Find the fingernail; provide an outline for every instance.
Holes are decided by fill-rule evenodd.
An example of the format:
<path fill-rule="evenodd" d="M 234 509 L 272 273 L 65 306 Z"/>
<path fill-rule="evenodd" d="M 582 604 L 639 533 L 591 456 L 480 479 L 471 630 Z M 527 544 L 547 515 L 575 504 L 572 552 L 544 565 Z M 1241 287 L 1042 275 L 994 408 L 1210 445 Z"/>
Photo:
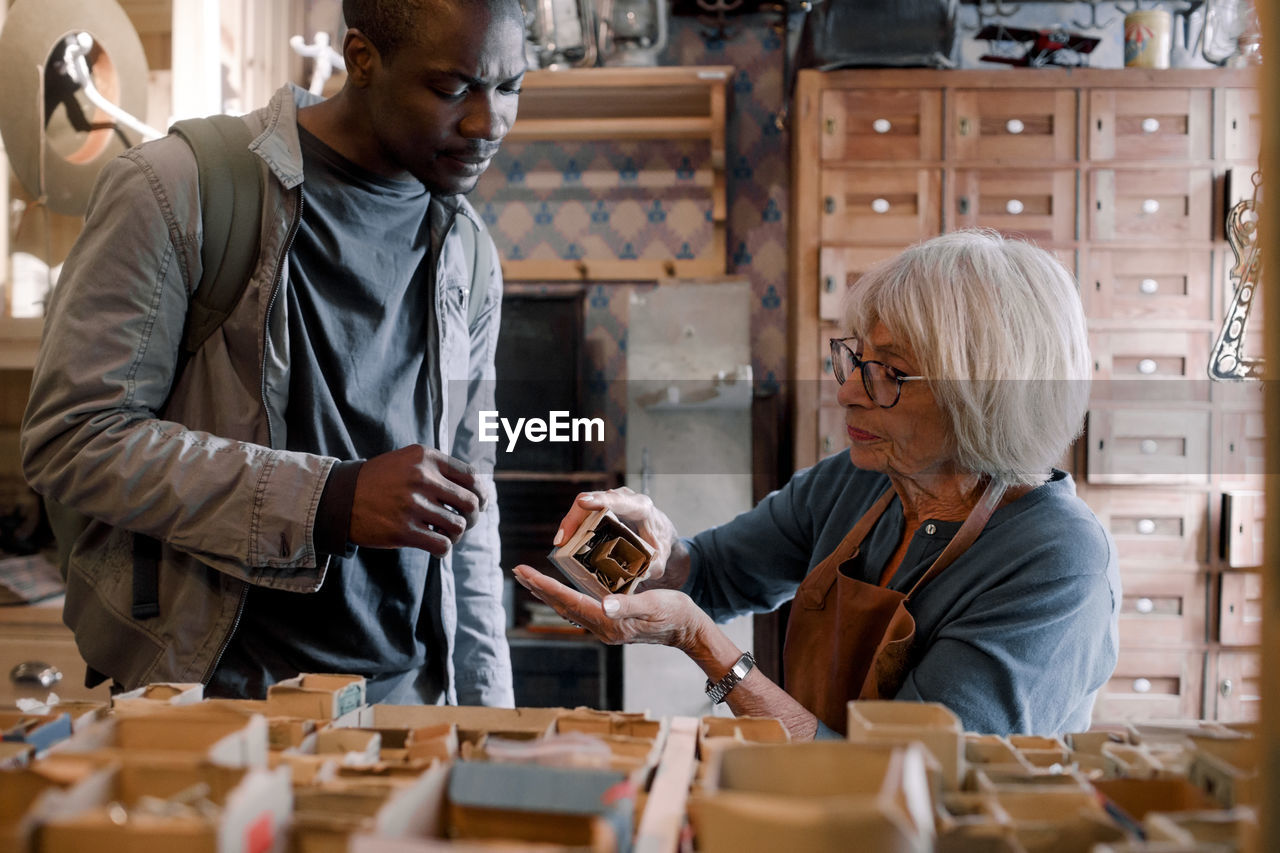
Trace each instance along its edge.
<path fill-rule="evenodd" d="M 553 540 L 553 546 L 557 546 L 561 544 L 564 539 L 565 535 L 563 529 L 558 529 Z"/>
<path fill-rule="evenodd" d="M 602 603 L 605 614 L 611 617 L 613 617 L 617 615 L 620 609 L 620 602 L 615 598 L 610 597 L 604 599 Z"/>
<path fill-rule="evenodd" d="M 592 492 L 584 495 L 579 499 L 579 503 L 584 506 L 597 504 L 600 500 L 599 494 Z"/>

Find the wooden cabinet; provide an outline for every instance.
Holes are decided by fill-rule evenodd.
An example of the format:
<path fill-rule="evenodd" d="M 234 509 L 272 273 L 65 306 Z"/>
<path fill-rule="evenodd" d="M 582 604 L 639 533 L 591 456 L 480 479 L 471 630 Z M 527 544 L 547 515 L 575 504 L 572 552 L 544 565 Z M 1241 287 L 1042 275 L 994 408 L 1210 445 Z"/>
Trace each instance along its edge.
<path fill-rule="evenodd" d="M 1079 490 L 1115 540 L 1124 588 L 1120 619 L 1121 657 L 1115 675 L 1099 696 L 1096 719 L 1211 716 L 1238 721 L 1256 712 L 1256 640 L 1257 575 L 1223 570 L 1257 564 L 1266 440 L 1257 386 L 1212 383 L 1206 376 L 1209 353 L 1231 293 L 1233 260 L 1221 220 L 1234 199 L 1250 197 L 1260 141 L 1261 108 L 1252 73 L 1245 70 L 1115 70 L 943 71 L 911 70 L 800 71 L 794 110 L 790 319 L 795 467 L 803 467 L 846 446 L 841 412 L 827 386 L 826 337 L 842 335 L 839 298 L 870 265 L 921 239 L 958 228 L 983 227 L 1030 239 L 1053 252 L 1077 275 L 1089 329 L 1095 377 L 1085 433 L 1068 460 Z"/>

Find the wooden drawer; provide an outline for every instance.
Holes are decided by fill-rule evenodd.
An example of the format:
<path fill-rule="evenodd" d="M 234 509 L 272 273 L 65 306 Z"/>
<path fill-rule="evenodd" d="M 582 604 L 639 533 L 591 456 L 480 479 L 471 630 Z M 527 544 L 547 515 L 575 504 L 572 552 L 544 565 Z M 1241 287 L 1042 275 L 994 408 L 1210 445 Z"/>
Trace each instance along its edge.
<path fill-rule="evenodd" d="M 1266 524 L 1265 507 L 1265 494 L 1260 491 L 1235 491 L 1223 493 L 1222 520 L 1222 556 L 1227 565 L 1233 568 L 1246 568 L 1259 567 L 1264 564 L 1264 537 Z"/>
<path fill-rule="evenodd" d="M 1089 483 L 1114 484 L 1207 483 L 1209 471 L 1209 442 L 1210 412 L 1204 411 L 1145 409 L 1112 409 L 1094 408 L 1087 414 L 1087 479 Z"/>
<path fill-rule="evenodd" d="M 1094 90 L 1089 92 L 1089 157 L 1094 160 L 1204 160 L 1210 157 L 1212 94 L 1209 89 L 1140 89 Z"/>
<path fill-rule="evenodd" d="M 1206 600 L 1207 574 L 1201 572 L 1141 571 L 1123 570 L 1122 575 L 1123 596 L 1119 621 L 1121 647 L 1133 647 L 1153 645 L 1202 645 L 1206 639 Z"/>
<path fill-rule="evenodd" d="M 1264 488 L 1265 476 L 1269 470 L 1267 463 L 1265 418 L 1262 410 L 1252 411 L 1225 411 L 1220 414 L 1216 442 L 1221 476 L 1227 483 L 1238 483 L 1256 489 Z M 1259 383 L 1249 383 L 1248 390 L 1254 390 Z"/>
<path fill-rule="evenodd" d="M 953 95 L 954 113 L 950 139 L 950 149 L 956 159 L 1002 162 L 1062 160 L 1076 160 L 1076 130 L 1077 98 L 1074 90 L 983 89 L 979 90 L 957 90 Z"/>
<path fill-rule="evenodd" d="M 1160 401 L 1173 404 L 1209 402 L 1213 384 L 1207 375 L 1208 354 L 1211 344 L 1209 332 L 1116 330 L 1095 332 L 1089 334 L 1090 347 L 1094 360 L 1094 374 L 1091 396 L 1092 401 Z"/>
<path fill-rule="evenodd" d="M 65 699 L 86 699 L 109 700 L 109 685 L 105 683 L 91 690 L 84 687 L 85 665 L 77 650 L 71 631 L 61 623 L 61 599 L 28 606 L 0 607 L 0 705 L 11 705 L 19 698 L 45 699 L 50 691 Z M 63 677 L 50 688 L 16 683 L 12 678 L 13 668 L 19 664 L 37 661 L 55 668 Z"/>
<path fill-rule="evenodd" d="M 906 246 L 860 247 L 825 246 L 820 249 L 819 260 L 819 316 L 821 320 L 831 322 L 842 328 L 844 319 L 841 311 L 842 300 L 848 287 L 852 286 L 870 267 L 882 261 L 892 258 L 901 252 Z M 836 336 L 843 336 L 844 332 L 839 332 Z"/>
<path fill-rule="evenodd" d="M 1202 714 L 1202 693 L 1205 659 L 1204 653 L 1167 650 L 1134 649 L 1122 646 L 1115 672 L 1100 692 L 1094 710 L 1093 719 L 1098 722 L 1179 718 L 1198 719 Z"/>
<path fill-rule="evenodd" d="M 872 89 L 868 90 L 827 90 L 821 94 L 821 154 L 823 161 L 912 160 L 936 160 L 941 158 L 941 131 L 942 93 L 936 89 Z"/>
<path fill-rule="evenodd" d="M 1213 657 L 1211 678 L 1206 698 L 1207 711 L 1217 720 L 1223 722 L 1254 722 L 1260 720 L 1261 700 L 1261 661 L 1259 651 L 1218 651 Z"/>
<path fill-rule="evenodd" d="M 1230 160 L 1256 162 L 1260 160 L 1263 119 L 1258 89 L 1226 89 L 1224 99 L 1223 155 Z"/>
<path fill-rule="evenodd" d="M 1089 235 L 1097 241 L 1139 241 L 1176 244 L 1182 241 L 1209 241 L 1213 235 L 1212 215 L 1213 175 L 1210 169 L 1101 169 L 1090 172 Z"/>
<path fill-rule="evenodd" d="M 960 227 L 989 227 L 1005 234 L 1049 242 L 1072 242 L 1076 235 L 1076 172 L 1072 170 L 1022 170 L 962 169 L 955 172 L 956 222 Z"/>
<path fill-rule="evenodd" d="M 821 241 L 835 243 L 856 239 L 861 243 L 875 243 L 897 245 L 910 244 L 939 233 L 941 225 L 941 171 L 936 169 L 887 168 L 883 169 L 823 169 L 821 181 Z"/>
<path fill-rule="evenodd" d="M 1232 646 L 1256 646 L 1262 643 L 1263 579 L 1259 571 L 1227 571 L 1220 574 L 1218 609 L 1218 633 L 1220 644 Z"/>
<path fill-rule="evenodd" d="M 1086 495 L 1087 502 L 1104 526 L 1112 535 L 1122 567 L 1152 565 L 1167 569 L 1179 568 L 1201 570 L 1208 557 L 1208 503 L 1205 495 L 1186 492 L 1125 489 L 1121 488 L 1089 488 Z"/>
<path fill-rule="evenodd" d="M 1148 321 L 1204 321 L 1216 315 L 1212 301 L 1212 251 L 1162 249 L 1096 250 L 1088 253 L 1087 274 L 1081 284 L 1086 315 L 1093 320 Z"/>

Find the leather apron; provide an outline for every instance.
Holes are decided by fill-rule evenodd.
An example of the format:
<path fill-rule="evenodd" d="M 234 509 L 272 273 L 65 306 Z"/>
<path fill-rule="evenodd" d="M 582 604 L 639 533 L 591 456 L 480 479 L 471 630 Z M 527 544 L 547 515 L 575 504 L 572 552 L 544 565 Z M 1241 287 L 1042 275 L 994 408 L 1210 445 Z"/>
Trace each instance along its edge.
<path fill-rule="evenodd" d="M 892 699 L 900 688 L 911 665 L 910 657 L 916 625 L 905 604 L 971 545 L 985 527 L 1006 489 L 992 481 L 961 527 L 922 578 L 906 593 L 886 588 L 893 575 L 886 573 L 878 586 L 852 578 L 840 570 L 843 563 L 858 558 L 861 545 L 895 495 L 890 487 L 857 522 L 833 552 L 811 571 L 798 588 L 789 617 L 784 649 L 786 691 L 832 730 L 846 733 L 848 700 Z"/>

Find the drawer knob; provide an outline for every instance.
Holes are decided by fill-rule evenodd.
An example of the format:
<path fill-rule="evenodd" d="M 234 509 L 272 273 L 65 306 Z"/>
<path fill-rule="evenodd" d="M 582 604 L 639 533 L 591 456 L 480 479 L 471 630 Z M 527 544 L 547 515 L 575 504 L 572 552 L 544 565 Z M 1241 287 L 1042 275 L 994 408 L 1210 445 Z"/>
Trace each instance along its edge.
<path fill-rule="evenodd" d="M 824 277 L 824 288 L 826 293 L 834 293 L 836 288 L 835 280 L 834 276 L 828 275 Z"/>
<path fill-rule="evenodd" d="M 1017 215 L 1022 213 L 1024 209 L 1024 205 L 1019 199 L 1009 199 L 1006 204 L 1006 211 L 1012 215 Z"/>
<path fill-rule="evenodd" d="M 872 211 L 878 214 L 883 214 L 889 211 L 891 206 L 889 201 L 884 198 L 877 198 L 872 201 L 871 205 Z"/>
<path fill-rule="evenodd" d="M 1158 281 L 1152 278 L 1144 278 L 1140 284 L 1140 289 L 1143 294 L 1154 294 L 1158 291 L 1159 287 Z"/>
<path fill-rule="evenodd" d="M 836 213 L 836 202 L 835 198 L 831 196 L 827 196 L 824 200 L 824 208 L 826 213 L 831 214 Z"/>
<path fill-rule="evenodd" d="M 1025 128 L 1023 122 L 1015 118 L 1007 121 L 1006 124 L 1006 129 L 1009 134 L 1017 135 L 1022 133 Z"/>
<path fill-rule="evenodd" d="M 1134 680 L 1132 685 L 1134 693 L 1145 694 L 1151 691 L 1152 683 L 1146 678 L 1141 677 Z"/>
<path fill-rule="evenodd" d="M 1220 694 L 1224 699 L 1230 696 L 1234 687 L 1233 682 L 1229 679 L 1224 679 L 1220 682 L 1219 689 Z"/>
<path fill-rule="evenodd" d="M 1138 599 L 1135 603 L 1135 608 L 1139 613 L 1148 614 L 1154 610 L 1154 603 L 1151 598 L 1144 597 Z"/>
<path fill-rule="evenodd" d="M 1155 360 L 1148 358 L 1144 358 L 1139 361 L 1137 365 L 1138 372 L 1145 375 L 1150 375 L 1155 373 L 1158 366 Z"/>
<path fill-rule="evenodd" d="M 1146 535 L 1152 535 L 1156 530 L 1156 524 L 1154 520 L 1149 518 L 1138 519 L 1136 527 L 1139 534 Z"/>
<path fill-rule="evenodd" d="M 887 133 L 891 130 L 892 126 L 889 120 L 882 118 L 878 118 L 872 122 L 872 128 L 876 134 L 883 134 Z"/>
<path fill-rule="evenodd" d="M 1141 206 L 1143 214 L 1154 214 L 1158 211 L 1160 206 L 1158 201 L 1155 199 L 1144 199 Z"/>
<path fill-rule="evenodd" d="M 960 135 L 965 136 L 969 135 L 972 128 L 972 124 L 969 118 L 963 116 L 959 121 L 958 127 Z"/>
<path fill-rule="evenodd" d="M 43 689 L 47 689 L 58 683 L 63 678 L 62 674 L 55 666 L 39 661 L 27 661 L 14 666 L 10 673 L 10 679 L 16 685 L 27 687 L 37 687 Z"/>
<path fill-rule="evenodd" d="M 1139 446 L 1140 452 L 1145 455 L 1154 455 L 1159 449 L 1158 443 L 1152 439 L 1144 439 Z"/>
<path fill-rule="evenodd" d="M 825 132 L 829 135 L 835 135 L 837 128 L 837 121 L 832 117 L 825 118 L 824 127 Z"/>
<path fill-rule="evenodd" d="M 1141 123 L 1141 128 L 1144 133 L 1149 134 L 1156 133 L 1160 127 L 1160 123 L 1157 118 L 1149 117 L 1143 119 Z"/>

